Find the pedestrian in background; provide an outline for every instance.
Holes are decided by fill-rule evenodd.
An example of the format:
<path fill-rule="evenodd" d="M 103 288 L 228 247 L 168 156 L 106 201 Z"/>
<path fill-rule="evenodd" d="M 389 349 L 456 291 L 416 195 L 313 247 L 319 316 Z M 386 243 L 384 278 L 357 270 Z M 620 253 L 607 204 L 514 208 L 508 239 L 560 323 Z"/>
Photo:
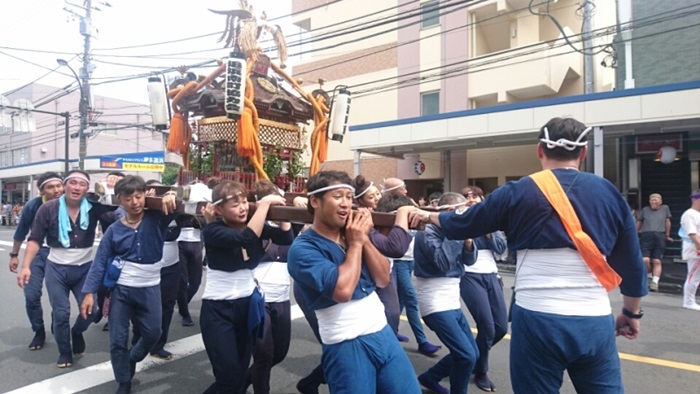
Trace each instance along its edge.
<path fill-rule="evenodd" d="M 687 261 L 688 274 L 684 285 L 683 308 L 700 311 L 700 306 L 696 301 L 696 294 L 700 280 L 700 235 L 698 230 L 700 229 L 700 189 L 696 189 L 691 196 L 692 205 L 681 217 L 681 229 L 679 233 L 683 241 L 682 258 Z"/>
<path fill-rule="evenodd" d="M 643 259 L 647 270 L 647 277 L 652 280 L 649 284 L 649 290 L 654 291 L 658 291 L 659 281 L 662 271 L 662 258 L 666 248 L 666 242 L 674 242 L 670 235 L 671 227 L 671 213 L 669 207 L 663 204 L 662 196 L 658 193 L 650 194 L 649 201 L 649 206 L 642 209 L 637 217 L 637 230 L 639 233 Z"/>

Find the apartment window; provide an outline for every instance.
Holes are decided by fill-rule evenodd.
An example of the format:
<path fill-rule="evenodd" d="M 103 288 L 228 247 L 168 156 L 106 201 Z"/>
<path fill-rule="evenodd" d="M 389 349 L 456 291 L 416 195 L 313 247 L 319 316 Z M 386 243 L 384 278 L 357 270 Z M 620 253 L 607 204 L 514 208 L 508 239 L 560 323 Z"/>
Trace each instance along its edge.
<path fill-rule="evenodd" d="M 421 24 L 422 28 L 426 28 L 439 25 L 439 6 L 437 0 L 431 0 L 421 4 Z"/>
<path fill-rule="evenodd" d="M 26 164 L 27 162 L 27 148 L 23 148 L 19 149 L 16 149 L 12 151 L 12 165 L 19 165 Z"/>
<path fill-rule="evenodd" d="M 0 168 L 5 167 L 7 167 L 11 165 L 10 162 L 10 152 L 8 151 L 3 151 L 1 152 L 0 153 Z"/>
<path fill-rule="evenodd" d="M 434 92 L 427 92 L 421 94 L 421 116 L 437 114 L 440 112 L 439 109 L 440 105 L 439 100 L 439 90 Z"/>

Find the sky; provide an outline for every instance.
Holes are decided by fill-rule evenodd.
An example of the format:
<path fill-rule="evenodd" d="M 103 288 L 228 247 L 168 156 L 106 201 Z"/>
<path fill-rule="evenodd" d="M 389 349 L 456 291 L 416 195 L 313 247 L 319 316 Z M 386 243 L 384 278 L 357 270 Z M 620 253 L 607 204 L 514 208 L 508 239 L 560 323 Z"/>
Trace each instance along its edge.
<path fill-rule="evenodd" d="M 98 32 L 92 39 L 92 61 L 95 66 L 92 76 L 92 94 L 142 103 L 148 102 L 145 77 L 126 82 L 102 83 L 113 77 L 144 73 L 226 57 L 229 52 L 218 40 L 225 26 L 225 16 L 213 14 L 208 9 L 229 10 L 238 5 L 238 0 L 93 0 L 93 5 L 101 9 L 92 13 L 93 26 Z M 56 59 L 61 58 L 67 60 L 76 73 L 80 73 L 81 61 L 76 55 L 82 54 L 84 41 L 80 31 L 80 19 L 63 10 L 67 8 L 79 15 L 84 15 L 83 9 L 69 4 L 82 6 L 83 0 L 0 0 L 3 9 L 0 25 L 0 95 L 40 78 L 37 83 L 61 88 L 76 80 L 67 67 L 58 67 Z M 291 14 L 291 0 L 249 0 L 257 12 L 265 11 L 269 19 Z M 281 24 L 289 42 L 295 39 L 287 17 L 275 22 Z M 123 47 L 159 43 L 198 36 L 205 37 L 173 43 L 135 48 L 115 49 Z M 198 74 L 208 74 L 212 68 L 191 69 Z M 207 52 L 187 54 L 182 53 L 203 50 Z"/>

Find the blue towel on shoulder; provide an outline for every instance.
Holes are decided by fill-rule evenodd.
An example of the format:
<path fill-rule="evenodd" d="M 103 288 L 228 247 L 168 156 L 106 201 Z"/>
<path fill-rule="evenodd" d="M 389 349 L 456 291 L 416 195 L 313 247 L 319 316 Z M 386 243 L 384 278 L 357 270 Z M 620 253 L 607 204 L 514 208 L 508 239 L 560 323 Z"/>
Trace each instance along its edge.
<path fill-rule="evenodd" d="M 71 231 L 71 223 L 64 194 L 59 199 L 58 223 L 59 229 L 58 233 L 59 237 L 59 240 L 64 248 L 70 248 L 70 241 L 69 234 Z M 92 207 L 89 203 L 86 198 L 83 198 L 81 202 L 79 215 L 80 221 L 79 225 L 81 229 L 86 230 L 89 224 L 89 212 Z"/>

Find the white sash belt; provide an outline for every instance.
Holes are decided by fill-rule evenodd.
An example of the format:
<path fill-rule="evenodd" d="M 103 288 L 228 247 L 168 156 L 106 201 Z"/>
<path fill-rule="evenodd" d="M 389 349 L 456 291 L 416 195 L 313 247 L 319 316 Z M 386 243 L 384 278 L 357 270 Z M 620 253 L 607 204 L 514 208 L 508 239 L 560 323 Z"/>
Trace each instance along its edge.
<path fill-rule="evenodd" d="M 124 265 L 118 280 L 116 284 L 131 287 L 143 288 L 155 286 L 160 284 L 160 271 L 162 266 L 160 261 L 154 264 L 140 264 L 124 260 Z"/>
<path fill-rule="evenodd" d="M 465 266 L 465 272 L 472 273 L 484 274 L 497 273 L 498 269 L 497 264 L 493 256 L 493 252 L 488 249 L 479 249 L 477 254 L 477 258 L 474 264 L 470 266 Z"/>
<path fill-rule="evenodd" d="M 179 261 L 179 249 L 177 241 L 165 241 L 163 248 L 163 253 L 161 261 L 162 267 L 169 267 L 178 263 Z"/>
<path fill-rule="evenodd" d="M 250 296 L 255 288 L 255 283 L 251 269 L 243 269 L 232 272 L 228 272 L 209 268 L 207 272 L 205 289 L 201 299 L 216 300 L 234 300 Z"/>
<path fill-rule="evenodd" d="M 460 309 L 460 278 L 447 278 L 443 277 L 429 278 L 416 277 L 415 284 L 419 309 L 421 316 L 426 316 L 433 313 Z"/>
<path fill-rule="evenodd" d="M 516 271 L 516 305 L 532 311 L 573 316 L 602 316 L 611 314 L 611 305 L 606 291 L 577 251 L 568 248 L 548 249 L 524 250 L 518 251 L 518 267 Z"/>
<path fill-rule="evenodd" d="M 57 264 L 79 266 L 92 261 L 92 247 L 84 248 L 57 248 L 51 247 L 49 252 L 48 259 Z"/>
<path fill-rule="evenodd" d="M 339 343 L 343 341 L 355 339 L 360 336 L 375 333 L 381 330 L 388 324 L 384 312 L 384 307 L 375 291 L 369 295 L 361 299 L 353 300 L 343 303 L 339 303 L 329 307 L 315 311 L 319 327 L 319 333 L 324 344 L 329 345 Z"/>

